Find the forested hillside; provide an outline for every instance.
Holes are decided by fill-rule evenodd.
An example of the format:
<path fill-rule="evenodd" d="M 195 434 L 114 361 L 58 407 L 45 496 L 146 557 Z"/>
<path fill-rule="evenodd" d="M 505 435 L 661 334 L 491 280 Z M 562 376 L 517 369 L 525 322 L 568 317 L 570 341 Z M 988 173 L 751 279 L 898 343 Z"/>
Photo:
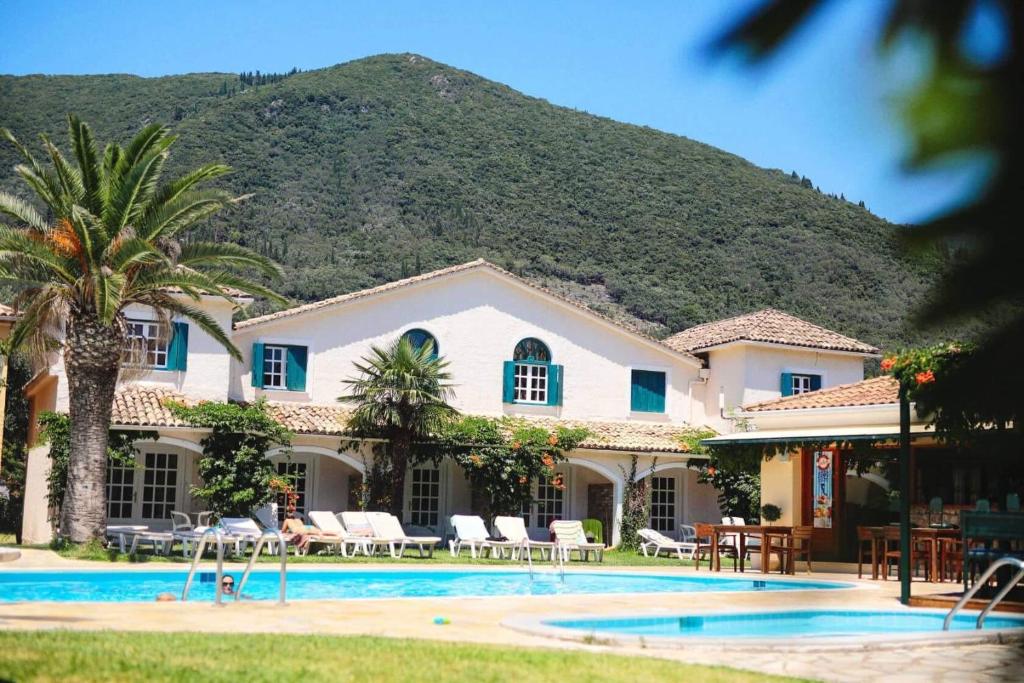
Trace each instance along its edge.
<path fill-rule="evenodd" d="M 149 121 L 165 121 L 179 133 L 172 168 L 222 159 L 236 170 L 224 183 L 237 193 L 253 195 L 237 209 L 210 222 L 209 233 L 261 250 L 286 264 L 287 274 L 279 289 L 298 300 L 314 300 L 482 256 L 658 334 L 770 305 L 884 347 L 917 340 L 903 318 L 941 266 L 936 255 L 909 257 L 901 252 L 896 227 L 843 199 L 825 196 L 787 172 L 762 169 L 728 153 L 685 138 L 561 108 L 474 75 L 413 55 L 383 55 L 315 71 L 286 74 L 197 74 L 149 79 L 125 75 L 74 77 L 0 77 L 0 123 L 28 142 L 37 132 L 47 132 L 63 143 L 65 112 L 75 111 L 92 124 L 100 140 L 125 137 Z M 11 148 L 0 147 L 0 188 L 16 189 Z"/>

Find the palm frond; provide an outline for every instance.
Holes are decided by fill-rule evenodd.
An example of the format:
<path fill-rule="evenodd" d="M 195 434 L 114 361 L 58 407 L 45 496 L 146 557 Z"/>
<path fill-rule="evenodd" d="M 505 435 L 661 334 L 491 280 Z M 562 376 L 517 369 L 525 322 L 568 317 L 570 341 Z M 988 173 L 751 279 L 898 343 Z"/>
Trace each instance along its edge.
<path fill-rule="evenodd" d="M 111 242 L 107 256 L 111 268 L 118 272 L 125 272 L 133 268 L 146 265 L 164 264 L 168 267 L 172 266 L 170 260 L 148 241 L 140 238 L 130 238 Z"/>
<path fill-rule="evenodd" d="M 224 330 L 218 322 L 204 310 L 175 298 L 166 292 L 156 292 L 151 296 L 144 300 L 155 309 L 172 313 L 176 313 L 193 321 L 205 332 L 219 343 L 237 360 L 242 360 L 241 354 L 228 337 Z"/>
<path fill-rule="evenodd" d="M 124 149 L 118 164 L 115 168 L 115 172 L 119 175 L 138 164 L 141 160 L 159 146 L 169 135 L 169 129 L 163 124 L 154 123 L 146 126 L 134 137 Z"/>
<path fill-rule="evenodd" d="M 74 284 L 79 277 L 69 266 L 69 260 L 48 247 L 47 244 L 31 237 L 25 232 L 0 226 L 0 268 L 12 275 L 17 275 L 22 267 L 42 268 L 66 284 Z"/>
<path fill-rule="evenodd" d="M 44 232 L 49 228 L 41 214 L 32 205 L 25 201 L 8 193 L 0 191 L 0 212 L 18 220 L 37 232 Z"/>
<path fill-rule="evenodd" d="M 96 146 L 89 127 L 74 114 L 68 113 L 69 134 L 72 144 L 73 152 L 78 164 L 87 208 L 94 214 L 99 216 L 102 212 L 102 190 L 101 186 L 102 172 L 98 161 Z"/>
<path fill-rule="evenodd" d="M 127 279 L 123 273 L 107 272 L 107 268 L 99 268 L 93 273 L 95 309 L 98 318 L 104 325 L 111 325 L 115 323 L 124 303 L 124 290 Z"/>
<path fill-rule="evenodd" d="M 208 266 L 253 268 L 270 277 L 279 277 L 282 273 L 281 267 L 270 259 L 247 248 L 233 243 L 221 242 L 217 243 L 207 242 L 196 242 L 183 245 L 178 261 L 179 264 L 191 267 L 199 267 Z"/>
<path fill-rule="evenodd" d="M 123 176 L 116 179 L 115 185 L 111 187 L 111 197 L 105 209 L 104 222 L 118 231 L 139 216 L 144 211 L 147 198 L 150 196 L 158 180 L 167 156 L 166 146 L 170 144 L 171 139 L 166 138 L 153 144 L 155 149 L 129 168 Z"/>
<path fill-rule="evenodd" d="M 159 186 L 152 197 L 153 211 L 158 210 L 166 204 L 175 200 L 185 193 L 193 189 L 201 183 L 223 176 L 231 172 L 230 167 L 224 164 L 207 164 L 187 173 L 180 177 Z M 146 215 L 143 222 L 147 221 L 150 216 Z"/>
<path fill-rule="evenodd" d="M 47 136 L 42 135 L 41 140 L 49 155 L 63 194 L 67 196 L 70 200 L 69 204 L 72 205 L 83 202 L 85 198 L 85 191 L 80 171 L 68 162 L 60 151 L 50 140 Z"/>
<path fill-rule="evenodd" d="M 151 203 L 151 208 L 139 221 L 139 233 L 147 239 L 152 240 L 163 237 L 172 237 L 182 230 L 205 218 L 231 203 L 233 198 L 229 193 L 218 190 L 188 192 L 159 206 Z"/>

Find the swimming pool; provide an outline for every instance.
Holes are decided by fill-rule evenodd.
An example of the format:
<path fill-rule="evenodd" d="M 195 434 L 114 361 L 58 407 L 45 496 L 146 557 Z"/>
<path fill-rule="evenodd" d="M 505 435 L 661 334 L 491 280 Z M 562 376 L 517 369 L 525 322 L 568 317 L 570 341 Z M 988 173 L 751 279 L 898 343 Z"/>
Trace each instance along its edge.
<path fill-rule="evenodd" d="M 917 610 L 891 611 L 833 610 L 817 609 L 811 610 L 714 614 L 698 614 L 625 618 L 554 619 L 541 622 L 543 626 L 589 633 L 651 638 L 706 638 L 751 639 L 809 637 L 872 636 L 903 634 L 934 634 L 942 632 L 945 611 Z M 990 614 L 984 622 L 984 630 L 1017 629 L 1024 628 L 1024 617 Z M 975 631 L 977 615 L 960 613 L 954 619 L 950 630 Z"/>
<path fill-rule="evenodd" d="M 851 584 L 797 580 L 770 580 L 631 573 L 587 572 L 566 572 L 563 583 L 555 573 L 539 572 L 532 581 L 527 571 L 405 570 L 303 570 L 288 572 L 288 600 L 368 598 L 598 594 L 823 590 L 850 588 Z M 32 572 L 0 572 L 0 602 L 35 601 L 80 602 L 152 602 L 159 593 L 181 594 L 187 571 L 128 570 L 124 571 Z M 253 571 L 244 592 L 256 600 L 277 598 L 278 574 L 274 571 Z M 215 591 L 215 578 L 212 572 L 198 573 L 189 597 L 190 601 L 212 601 Z M 241 572 L 233 572 L 237 581 Z"/>

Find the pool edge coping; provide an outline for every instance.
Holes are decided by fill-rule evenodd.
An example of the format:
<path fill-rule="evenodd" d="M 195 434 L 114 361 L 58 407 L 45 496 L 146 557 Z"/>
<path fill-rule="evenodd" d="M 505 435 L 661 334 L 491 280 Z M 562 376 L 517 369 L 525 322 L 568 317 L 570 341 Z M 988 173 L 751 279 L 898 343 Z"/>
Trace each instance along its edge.
<path fill-rule="evenodd" d="M 731 651 L 816 652 L 850 651 L 858 649 L 871 650 L 889 650 L 917 646 L 924 648 L 946 645 L 1002 644 L 1024 642 L 1024 617 L 1020 617 L 1023 628 L 955 631 L 919 632 L 871 635 L 749 637 L 724 638 L 720 637 L 693 638 L 662 636 L 638 636 L 553 626 L 543 622 L 561 619 L 579 621 L 590 618 L 603 620 L 649 618 L 668 618 L 730 614 L 780 614 L 809 611 L 834 611 L 871 613 L 908 611 L 944 615 L 949 611 L 939 608 L 916 608 L 899 605 L 887 609 L 871 608 L 830 607 L 818 605 L 812 608 L 804 607 L 769 609 L 734 608 L 730 607 L 669 613 L 649 610 L 629 613 L 553 614 L 537 616 L 509 616 L 500 621 L 501 626 L 525 634 L 584 644 L 674 650 L 682 651 L 711 648 Z M 975 617 L 979 611 L 964 611 Z"/>

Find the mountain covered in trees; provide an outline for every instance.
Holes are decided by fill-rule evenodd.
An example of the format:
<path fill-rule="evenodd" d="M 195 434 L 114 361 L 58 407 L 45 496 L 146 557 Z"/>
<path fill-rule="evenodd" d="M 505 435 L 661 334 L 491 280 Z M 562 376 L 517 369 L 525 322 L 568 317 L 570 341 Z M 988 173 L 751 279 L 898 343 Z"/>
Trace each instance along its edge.
<path fill-rule="evenodd" d="M 181 137 L 172 154 L 171 171 L 222 160 L 236 169 L 222 184 L 249 199 L 209 223 L 204 235 L 250 246 L 283 262 L 288 273 L 278 289 L 298 301 L 310 301 L 481 257 L 657 335 L 769 305 L 873 343 L 889 347 L 921 340 L 905 317 L 943 267 L 943 257 L 934 253 L 907 255 L 900 245 L 899 228 L 842 198 L 824 195 L 799 174 L 759 168 L 736 156 L 689 139 L 553 105 L 474 75 L 413 54 L 377 56 L 315 71 L 274 74 L 194 74 L 156 78 L 127 75 L 0 77 L 0 122 L 28 143 L 41 131 L 63 142 L 66 112 L 74 111 L 92 125 L 99 140 L 125 139 L 148 121 L 168 122 Z M 22 192 L 11 169 L 17 161 L 12 149 L 0 146 L 0 188 Z"/>

